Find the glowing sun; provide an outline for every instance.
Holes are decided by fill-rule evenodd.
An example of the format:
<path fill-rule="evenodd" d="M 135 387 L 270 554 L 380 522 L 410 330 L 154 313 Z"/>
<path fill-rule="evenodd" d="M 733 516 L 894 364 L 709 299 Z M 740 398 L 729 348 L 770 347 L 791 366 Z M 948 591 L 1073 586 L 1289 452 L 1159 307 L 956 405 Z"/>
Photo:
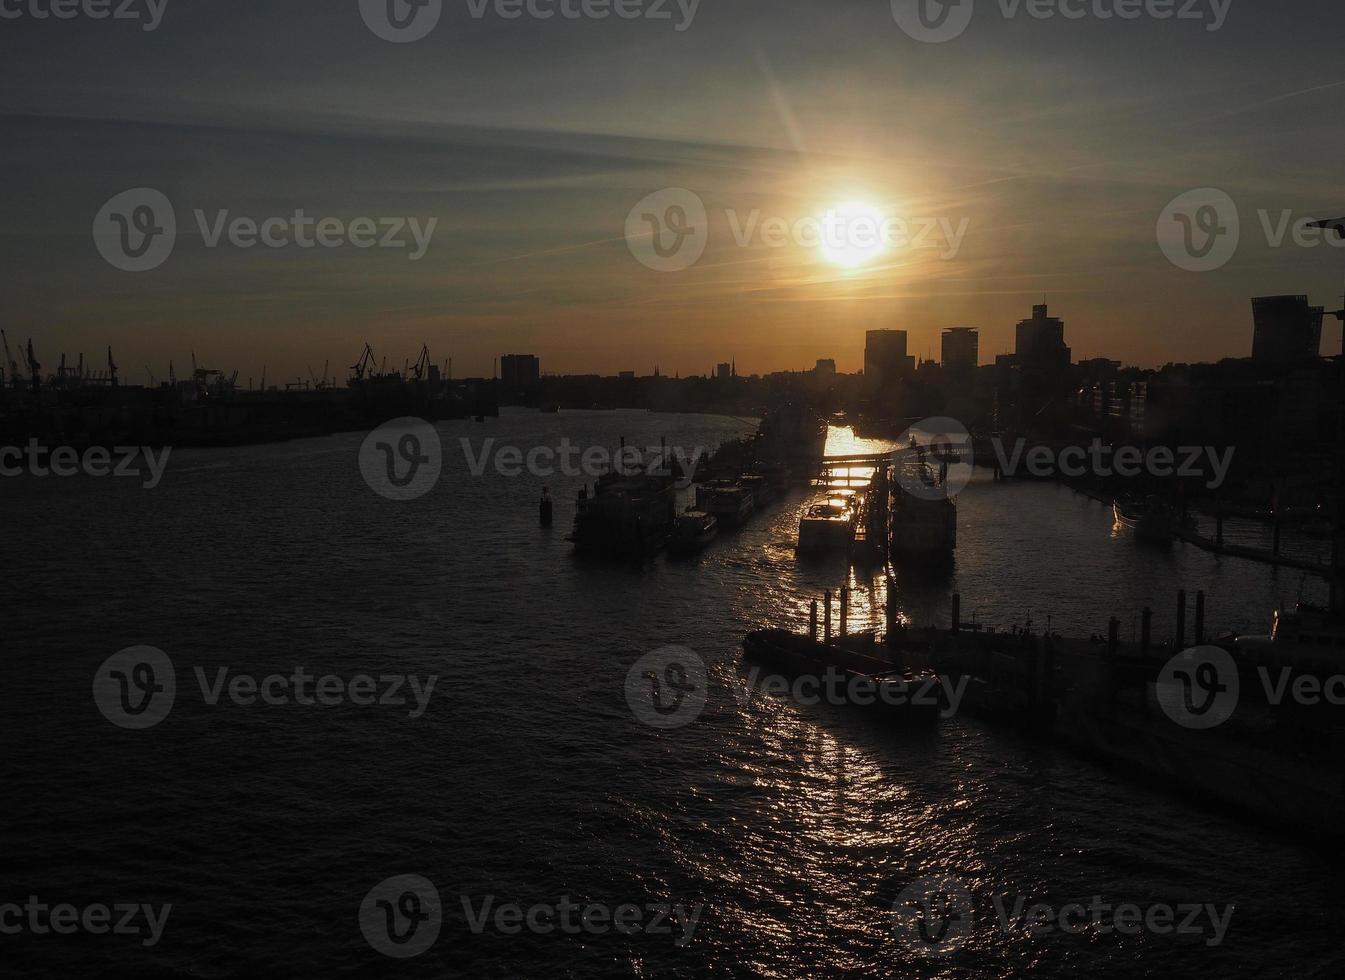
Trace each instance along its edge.
<path fill-rule="evenodd" d="M 856 268 L 864 265 L 887 252 L 886 218 L 879 208 L 861 201 L 848 201 L 830 207 L 822 214 L 819 250 L 824 260 L 843 268 Z"/>

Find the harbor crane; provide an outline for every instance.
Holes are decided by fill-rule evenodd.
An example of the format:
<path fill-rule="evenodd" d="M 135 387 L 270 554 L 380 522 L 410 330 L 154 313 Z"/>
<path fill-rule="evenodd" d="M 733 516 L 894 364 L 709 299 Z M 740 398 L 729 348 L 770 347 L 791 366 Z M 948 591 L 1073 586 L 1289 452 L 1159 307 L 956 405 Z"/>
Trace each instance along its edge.
<path fill-rule="evenodd" d="M 40 375 L 41 366 L 35 356 L 32 339 L 28 339 L 26 358 L 29 370 L 31 375 L 32 389 L 35 392 L 39 391 L 41 386 Z"/>
<path fill-rule="evenodd" d="M 108 345 L 107 352 L 107 362 L 109 374 L 109 383 L 111 387 L 117 387 L 117 372 L 118 368 L 113 358 L 112 348 Z"/>
<path fill-rule="evenodd" d="M 198 366 L 193 349 L 191 353 L 193 372 L 192 376 L 200 394 L 207 394 L 209 390 L 211 378 L 218 378 L 219 384 L 223 385 L 223 373 L 217 369 L 212 369 Z"/>
<path fill-rule="evenodd" d="M 9 382 L 12 386 L 17 388 L 21 382 L 21 377 L 17 361 L 12 354 L 9 346 L 7 337 L 2 329 L 0 329 L 0 338 L 3 342 L 5 356 L 8 367 L 8 372 Z"/>
<path fill-rule="evenodd" d="M 423 380 L 431 362 L 427 344 L 423 344 L 422 349 L 418 359 L 412 367 L 411 372 L 414 376 L 415 381 L 419 382 Z"/>
<path fill-rule="evenodd" d="M 352 366 L 353 378 L 356 381 L 364 381 L 374 362 L 374 353 L 371 345 L 366 342 L 363 352 L 357 364 Z"/>

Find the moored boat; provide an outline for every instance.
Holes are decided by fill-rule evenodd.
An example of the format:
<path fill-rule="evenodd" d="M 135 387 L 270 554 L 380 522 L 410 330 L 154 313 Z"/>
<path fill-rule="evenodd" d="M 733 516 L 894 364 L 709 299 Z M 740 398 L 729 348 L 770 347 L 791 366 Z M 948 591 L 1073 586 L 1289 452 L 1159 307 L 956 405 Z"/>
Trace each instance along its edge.
<path fill-rule="evenodd" d="M 833 492 L 825 498 L 809 504 L 800 519 L 797 544 L 797 550 L 802 553 L 848 552 L 854 541 L 858 510 L 855 495 L 841 492 Z"/>
<path fill-rule="evenodd" d="M 626 557 L 648 556 L 658 552 L 666 545 L 675 518 L 675 482 L 672 476 L 657 471 L 658 467 L 646 466 L 639 470 L 627 473 L 609 472 L 599 477 L 591 495 L 582 488 L 577 500 L 573 531 L 570 537 L 579 553 Z"/>
<path fill-rule="evenodd" d="M 740 482 L 724 480 L 702 484 L 696 488 L 696 509 L 716 517 L 721 530 L 738 527 L 746 521 L 755 508 L 755 500 L 750 490 Z"/>
<path fill-rule="evenodd" d="M 910 724 L 933 725 L 939 721 L 946 707 L 947 701 L 939 676 L 929 671 L 915 672 L 881 658 L 870 634 L 854 638 L 857 646 L 867 644 L 869 652 L 846 648 L 847 638 L 828 644 L 783 629 L 769 628 L 754 631 L 744 636 L 743 647 L 746 656 L 770 666 L 795 679 L 806 678 L 814 682 L 824 698 L 832 696 L 844 704 L 873 709 L 888 719 Z"/>
<path fill-rule="evenodd" d="M 1130 498 L 1116 498 L 1113 503 L 1114 518 L 1116 523 L 1132 531 L 1137 539 L 1160 544 L 1170 543 L 1174 535 L 1176 520 L 1170 508 L 1158 497 L 1150 496 L 1142 500 Z"/>
<path fill-rule="evenodd" d="M 703 549 L 718 535 L 719 527 L 718 520 L 714 515 L 692 510 L 678 516 L 667 546 L 670 553 L 684 555 L 696 553 Z"/>

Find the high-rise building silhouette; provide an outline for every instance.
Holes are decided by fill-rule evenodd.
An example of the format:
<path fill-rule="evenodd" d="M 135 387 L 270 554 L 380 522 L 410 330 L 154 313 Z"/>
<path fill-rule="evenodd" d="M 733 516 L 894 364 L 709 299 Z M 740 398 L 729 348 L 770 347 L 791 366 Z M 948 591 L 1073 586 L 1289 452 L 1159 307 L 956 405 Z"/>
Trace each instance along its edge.
<path fill-rule="evenodd" d="M 1252 298 L 1254 326 L 1252 360 L 1266 365 L 1289 366 L 1319 357 L 1324 308 L 1311 306 L 1306 295 L 1281 295 Z"/>
<path fill-rule="evenodd" d="M 1048 305 L 1034 305 L 1032 317 L 1021 321 L 1016 325 L 1015 340 L 1015 353 L 1018 363 L 1026 369 L 1048 369 L 1069 367 L 1071 351 L 1064 341 L 1064 319 L 1049 316 Z"/>
<path fill-rule="evenodd" d="M 501 357 L 501 382 L 504 392 L 510 395 L 525 391 L 537 385 L 540 379 L 540 362 L 536 355 L 529 354 L 506 354 Z"/>
<path fill-rule="evenodd" d="M 867 331 L 864 361 L 864 373 L 867 386 L 871 389 L 883 388 L 897 379 L 909 376 L 915 370 L 914 358 L 907 354 L 908 335 L 906 330 L 885 329 Z"/>
<path fill-rule="evenodd" d="M 952 327 L 944 330 L 942 334 L 941 363 L 946 371 L 957 373 L 969 373 L 975 370 L 979 362 L 979 336 L 976 328 L 968 327 Z"/>

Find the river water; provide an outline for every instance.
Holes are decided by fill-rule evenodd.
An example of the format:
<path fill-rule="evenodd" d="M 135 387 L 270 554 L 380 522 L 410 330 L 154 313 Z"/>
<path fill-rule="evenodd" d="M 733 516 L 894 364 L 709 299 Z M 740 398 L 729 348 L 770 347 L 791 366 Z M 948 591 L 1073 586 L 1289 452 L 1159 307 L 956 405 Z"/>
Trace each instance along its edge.
<path fill-rule="evenodd" d="M 697 976 L 1135 977 L 1340 976 L 1345 964 L 1336 939 L 1344 911 L 1334 853 L 1202 809 L 1045 745 L 953 717 L 932 734 L 899 734 L 844 709 L 742 690 L 741 635 L 766 623 L 805 627 L 809 599 L 849 581 L 856 625 L 880 625 L 886 587 L 835 563 L 801 564 L 792 552 L 803 490 L 689 560 L 624 565 L 577 560 L 565 538 L 582 476 L 473 475 L 462 448 L 572 444 L 709 446 L 755 428 L 751 420 L 625 412 L 505 413 L 498 421 L 440 423 L 444 472 L 419 500 L 391 501 L 372 492 L 357 463 L 363 433 L 262 447 L 174 452 L 159 487 L 119 478 L 4 479 L 6 750 L 0 772 L 7 790 L 0 902 L 172 904 L 160 936 L 19 934 L 0 938 L 15 975 L 368 976 L 616 977 Z M 1050 484 L 994 482 L 979 471 L 959 498 L 959 546 L 948 576 L 901 575 L 897 603 L 910 623 L 945 623 L 953 591 L 967 616 L 1004 627 L 1030 619 L 1068 634 L 1102 633 L 1114 613 L 1127 635 L 1149 604 L 1159 637 L 1170 632 L 1176 588 L 1207 591 L 1209 628 L 1264 629 L 1277 603 L 1321 596 L 1321 582 L 1188 548 L 1146 549 L 1114 531 L 1108 507 Z M 1073 932 L 1000 925 L 996 904 L 1095 902 L 1234 907 L 1224 933 L 1122 935 L 1092 921 Z M 218 677 L 292 675 L 298 666 L 312 675 L 438 678 L 420 716 L 414 704 L 249 704 L 208 693 Z M 482 904 L 555 905 L 564 900 L 648 909 L 665 902 L 697 917 L 692 933 L 537 932 L 471 924 Z M 115 726 L 94 699 L 93 681 L 111 654 L 141 644 L 165 651 L 177 676 L 171 712 L 143 731 Z M 626 697 L 627 674 L 642 656 L 670 645 L 691 649 L 709 673 L 704 710 L 681 728 L 652 727 Z M 361 903 L 382 880 L 416 874 L 437 888 L 443 925 L 416 958 L 386 957 L 362 930 Z M 964 884 L 975 911 L 957 947 L 933 956 L 894 924 L 893 906 L 910 886 L 933 876 Z M 544 483 L 556 497 L 555 527 L 538 528 L 537 499 Z M 875 446 L 833 429 L 831 452 Z"/>

